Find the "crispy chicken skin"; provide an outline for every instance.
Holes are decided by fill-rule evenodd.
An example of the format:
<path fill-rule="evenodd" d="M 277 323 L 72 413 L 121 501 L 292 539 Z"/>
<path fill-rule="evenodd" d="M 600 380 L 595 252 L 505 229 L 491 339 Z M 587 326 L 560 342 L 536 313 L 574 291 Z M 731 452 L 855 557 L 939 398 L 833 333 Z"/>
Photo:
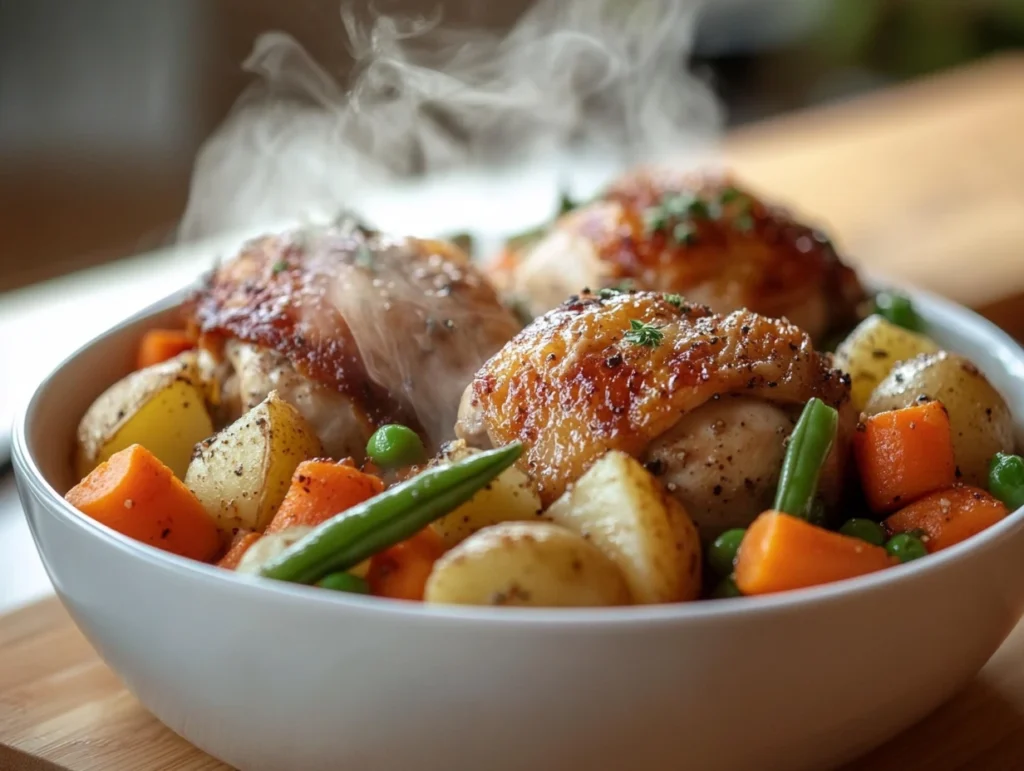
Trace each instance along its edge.
<path fill-rule="evenodd" d="M 838 495 L 846 446 L 856 421 L 849 400 L 849 378 L 831 367 L 831 355 L 816 353 L 808 335 L 790 323 L 742 310 L 723 315 L 660 293 L 604 291 L 575 297 L 531 323 L 480 369 L 463 398 L 457 433 L 472 442 L 502 445 L 519 439 L 527 447 L 521 462 L 538 485 L 543 502 L 549 505 L 604 452 L 617 448 L 645 461 L 687 507 L 704 532 L 751 520 L 765 505 L 765 489 L 773 492 L 786 437 L 805 402 L 815 396 L 840 410 L 840 436 L 821 489 L 830 500 Z M 655 333 L 631 331 L 639 323 Z M 719 507 L 706 505 L 712 497 L 721 499 Z"/>
<path fill-rule="evenodd" d="M 496 292 L 462 252 L 446 242 L 391 238 L 351 223 L 263 237 L 248 243 L 237 256 L 218 267 L 192 299 L 187 315 L 201 342 L 228 375 L 224 390 L 239 411 L 255 404 L 274 388 L 314 425 L 329 454 L 360 457 L 370 432 L 386 422 L 401 422 L 419 429 L 434 447 L 450 437 L 461 392 L 480 364 L 518 331 L 519 323 L 499 301 Z"/>
<path fill-rule="evenodd" d="M 601 288 L 632 282 L 633 288 L 683 294 L 690 302 L 706 304 L 720 314 L 743 308 L 776 318 L 784 317 L 816 338 L 852 322 L 864 293 L 855 273 L 840 260 L 830 241 L 821 233 L 794 220 L 786 210 L 768 204 L 737 186 L 729 176 L 715 173 L 687 174 L 661 169 L 642 169 L 617 180 L 597 199 L 563 215 L 542 239 L 517 251 L 508 250 L 492 265 L 496 283 L 533 315 L 539 315 L 585 287 Z"/>

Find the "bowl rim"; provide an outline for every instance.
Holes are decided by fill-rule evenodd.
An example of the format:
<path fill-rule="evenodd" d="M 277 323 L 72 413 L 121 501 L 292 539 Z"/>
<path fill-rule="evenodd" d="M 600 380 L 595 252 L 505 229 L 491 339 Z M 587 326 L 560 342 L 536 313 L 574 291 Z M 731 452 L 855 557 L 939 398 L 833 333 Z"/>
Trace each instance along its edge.
<path fill-rule="evenodd" d="M 45 392 L 55 383 L 66 366 L 100 342 L 145 319 L 181 304 L 195 284 L 191 283 L 121 321 L 68 355 L 38 384 L 31 397 L 18 411 L 13 430 L 12 455 L 16 479 L 62 521 L 97 538 L 129 557 L 136 558 L 160 570 L 185 570 L 192 578 L 238 592 L 270 592 L 277 600 L 303 603 L 328 610 L 341 608 L 396 617 L 473 625 L 514 624 L 549 627 L 692 624 L 719 619 L 770 615 L 882 591 L 892 583 L 925 580 L 932 572 L 992 548 L 1009 531 L 1018 527 L 1024 519 L 1024 506 L 996 524 L 962 542 L 930 557 L 869 574 L 828 584 L 762 596 L 731 598 L 727 601 L 592 608 L 541 608 L 440 605 L 319 590 L 313 587 L 240 574 L 164 551 L 124 536 L 78 511 L 44 478 L 28 447 L 29 425 Z M 898 288 L 952 322 L 951 326 L 974 326 L 990 341 L 993 354 L 1024 385 L 1024 348 L 1005 332 L 970 309 L 932 293 L 891 279 L 883 280 L 861 270 L 862 279 L 873 288 Z"/>

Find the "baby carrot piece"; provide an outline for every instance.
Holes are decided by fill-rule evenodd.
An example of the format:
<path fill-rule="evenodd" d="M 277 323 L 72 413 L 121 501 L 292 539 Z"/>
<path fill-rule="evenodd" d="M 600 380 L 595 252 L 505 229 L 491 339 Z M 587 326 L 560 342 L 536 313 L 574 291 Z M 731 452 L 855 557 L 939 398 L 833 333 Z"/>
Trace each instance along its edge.
<path fill-rule="evenodd" d="M 1008 508 L 988 493 L 978 488 L 967 486 L 957 486 L 929 494 L 888 517 L 883 524 L 892 535 L 918 530 L 925 534 L 921 538 L 930 554 L 936 552 L 960 542 L 978 533 L 1007 516 Z"/>
<path fill-rule="evenodd" d="M 854 452 L 863 489 L 869 506 L 874 512 L 891 512 L 927 494 L 953 485 L 956 471 L 948 413 L 940 402 L 933 401 L 901 409 L 879 413 L 865 420 L 854 435 Z"/>
<path fill-rule="evenodd" d="M 371 593 L 376 596 L 422 601 L 426 583 L 436 561 L 444 552 L 443 540 L 432 528 L 428 527 L 406 540 L 372 557 L 367 577 Z"/>
<path fill-rule="evenodd" d="M 385 487 L 381 479 L 361 471 L 349 463 L 326 460 L 311 460 L 300 463 L 294 472 L 290 486 L 280 507 L 265 531 L 268 535 L 296 525 L 316 526 L 336 515 L 382 492 Z"/>
<path fill-rule="evenodd" d="M 218 566 L 229 570 L 235 570 L 250 547 L 254 545 L 263 535 L 256 532 L 248 532 L 234 539 L 226 554 L 217 563 Z"/>
<path fill-rule="evenodd" d="M 137 357 L 137 369 L 143 369 L 170 359 L 182 353 L 195 347 L 195 343 L 184 330 L 166 329 L 154 329 L 146 332 L 139 346 Z"/>
<path fill-rule="evenodd" d="M 813 525 L 800 518 L 775 511 L 766 511 L 759 516 L 747 530 L 740 547 L 735 567 L 735 582 L 743 595 L 760 595 L 819 585 L 862 575 L 889 567 L 894 562 L 884 549 L 857 538 L 842 535 Z"/>
<path fill-rule="evenodd" d="M 95 469 L 66 495 L 67 500 L 86 515 L 127 536 L 173 553 L 203 561 L 212 560 L 222 546 L 216 525 L 190 490 L 173 475 L 172 471 L 141 445 L 134 444 L 116 453 Z"/>

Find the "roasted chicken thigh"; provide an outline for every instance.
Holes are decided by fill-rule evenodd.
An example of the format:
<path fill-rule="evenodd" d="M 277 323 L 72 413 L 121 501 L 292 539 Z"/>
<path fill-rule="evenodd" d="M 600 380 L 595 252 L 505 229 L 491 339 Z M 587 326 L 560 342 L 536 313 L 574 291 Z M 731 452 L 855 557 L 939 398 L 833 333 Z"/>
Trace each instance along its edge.
<path fill-rule="evenodd" d="M 460 250 L 445 242 L 383 236 L 349 222 L 333 226 L 264 237 L 248 243 L 240 254 L 218 267 L 191 301 L 189 317 L 210 368 L 221 380 L 222 419 L 231 419 L 260 401 L 272 390 L 294 405 L 313 426 L 330 456 L 362 458 L 368 435 L 383 422 L 401 422 L 417 428 L 434 447 L 450 437 L 461 393 L 475 370 L 520 328 L 516 319 L 499 301 L 493 288 Z"/>
<path fill-rule="evenodd" d="M 630 284 L 633 288 L 678 293 L 721 314 L 744 308 L 775 318 L 785 317 L 817 339 L 852 322 L 864 293 L 854 272 L 841 261 L 830 241 L 823 234 L 794 220 L 784 209 L 770 205 L 735 184 L 728 176 L 715 174 L 684 174 L 668 170 L 644 169 L 620 178 L 596 199 L 566 213 L 540 239 L 507 249 L 492 266 L 494 281 L 533 316 L 543 313 L 585 287 L 600 288 Z"/>
<path fill-rule="evenodd" d="M 831 367 L 831 355 L 815 352 L 808 334 L 788 322 L 741 310 L 724 315 L 664 293 L 605 291 L 578 295 L 531 323 L 482 367 L 464 394 L 456 432 L 470 443 L 502 445 L 519 439 L 526 447 L 522 463 L 537 485 L 543 502 L 549 505 L 602 454 L 615 448 L 641 460 L 687 508 L 705 535 L 747 523 L 772 503 L 786 441 L 801 408 L 813 396 L 840 410 L 840 434 L 821 480 L 820 494 L 828 503 L 838 500 L 845 463 L 845 452 L 855 421 L 849 398 L 849 378 Z"/>

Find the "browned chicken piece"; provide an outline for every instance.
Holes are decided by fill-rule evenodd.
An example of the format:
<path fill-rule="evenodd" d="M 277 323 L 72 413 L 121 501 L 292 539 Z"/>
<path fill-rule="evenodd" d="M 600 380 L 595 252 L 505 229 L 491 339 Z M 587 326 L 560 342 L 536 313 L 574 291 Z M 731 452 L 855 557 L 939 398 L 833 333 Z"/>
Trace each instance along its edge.
<path fill-rule="evenodd" d="M 689 302 L 705 304 L 720 314 L 743 308 L 776 318 L 785 317 L 820 341 L 829 332 L 852 325 L 864 293 L 855 273 L 840 260 L 831 242 L 820 232 L 794 220 L 786 210 L 768 204 L 735 184 L 728 176 L 710 173 L 690 174 L 654 169 L 635 172 L 614 183 L 597 199 L 563 215 L 541 239 L 505 251 L 491 267 L 496 284 L 534 316 L 556 307 L 564 298 L 583 289 L 620 286 L 627 281 L 633 288 L 682 294 Z"/>
<path fill-rule="evenodd" d="M 401 422 L 419 430 L 432 448 L 450 437 L 461 393 L 477 368 L 521 327 L 463 252 L 447 242 L 391 238 L 345 222 L 335 226 L 263 237 L 246 244 L 241 253 L 216 269 L 190 303 L 190 321 L 221 376 L 225 420 L 235 417 L 276 390 L 311 422 L 331 456 L 362 458 L 367 439 L 376 427 L 388 422 Z"/>
<path fill-rule="evenodd" d="M 721 315 L 661 293 L 604 291 L 575 297 L 530 324 L 482 367 L 464 395 L 456 432 L 472 444 L 500 446 L 519 439 L 526 447 L 521 463 L 537 484 L 544 504 L 550 504 L 602 454 L 616 448 L 644 461 L 686 507 L 705 535 L 748 523 L 772 503 L 787 438 L 802 407 L 816 396 L 840 411 L 840 435 L 822 477 L 820 493 L 828 504 L 838 501 L 846 460 L 846 449 L 856 420 L 849 399 L 849 377 L 831 367 L 831 355 L 815 352 L 808 334 L 791 324 L 743 310 Z"/>

